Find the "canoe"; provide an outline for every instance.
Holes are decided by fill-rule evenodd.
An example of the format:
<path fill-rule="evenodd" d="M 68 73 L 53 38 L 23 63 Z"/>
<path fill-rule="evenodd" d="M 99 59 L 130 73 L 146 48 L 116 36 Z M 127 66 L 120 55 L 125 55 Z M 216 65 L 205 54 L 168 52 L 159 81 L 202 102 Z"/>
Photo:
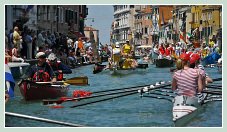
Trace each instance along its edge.
<path fill-rule="evenodd" d="M 182 96 L 176 96 L 173 101 L 173 110 L 172 108 L 173 116 L 173 121 L 175 126 L 182 126 L 186 124 L 200 112 L 202 108 L 202 101 L 199 102 L 198 99 L 198 97 L 190 97 L 184 96 L 180 95 Z M 203 93 L 204 99 L 206 98 L 207 94 Z"/>
<path fill-rule="evenodd" d="M 156 66 L 157 67 L 163 68 L 166 67 L 173 67 L 174 63 L 173 60 L 171 60 L 163 58 L 164 59 L 157 59 L 155 60 Z"/>
<path fill-rule="evenodd" d="M 64 96 L 66 96 L 69 89 L 69 84 L 63 83 L 65 84 L 57 85 L 52 85 L 49 83 L 44 84 L 40 84 L 27 80 L 22 80 L 18 83 L 20 91 L 22 95 L 26 101 L 33 100 L 48 99 L 52 99 Z"/>

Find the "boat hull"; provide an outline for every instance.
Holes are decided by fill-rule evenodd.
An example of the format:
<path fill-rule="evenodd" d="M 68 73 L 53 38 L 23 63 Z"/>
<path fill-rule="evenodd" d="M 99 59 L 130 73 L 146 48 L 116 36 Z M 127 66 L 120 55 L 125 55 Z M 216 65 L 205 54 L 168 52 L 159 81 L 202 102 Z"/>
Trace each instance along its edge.
<path fill-rule="evenodd" d="M 172 108 L 173 116 L 173 121 L 175 126 L 180 127 L 178 126 L 183 126 L 193 119 L 201 110 L 202 108 L 202 104 L 198 102 L 198 98 L 196 97 L 179 96 L 177 96 L 174 98 L 173 105 L 173 110 Z M 205 94 L 204 96 L 206 96 Z"/>
<path fill-rule="evenodd" d="M 163 68 L 164 67 L 173 67 L 174 63 L 173 60 L 169 60 L 164 58 L 165 59 L 157 59 L 155 60 L 156 66 L 157 67 Z"/>
<path fill-rule="evenodd" d="M 64 96 L 66 96 L 69 89 L 69 84 L 59 85 L 42 84 L 38 84 L 34 82 L 27 80 L 22 80 L 19 84 L 19 88 L 22 95 L 26 101 L 32 100 L 47 99 L 52 99 Z"/>

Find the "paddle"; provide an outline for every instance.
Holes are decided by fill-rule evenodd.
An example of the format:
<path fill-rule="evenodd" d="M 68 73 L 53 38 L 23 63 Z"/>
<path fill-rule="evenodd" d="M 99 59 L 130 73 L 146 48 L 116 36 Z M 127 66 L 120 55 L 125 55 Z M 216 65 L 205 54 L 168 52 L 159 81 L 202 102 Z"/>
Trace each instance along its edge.
<path fill-rule="evenodd" d="M 61 83 L 59 84 L 65 83 L 69 83 L 67 84 L 81 86 L 88 85 L 88 77 L 86 76 L 82 76 L 80 77 L 75 77 L 68 79 L 64 81 L 50 82 L 37 82 L 35 83 L 42 84 L 58 84 Z"/>
<path fill-rule="evenodd" d="M 113 89 L 101 91 L 93 92 L 93 94 L 96 93 L 109 92 L 111 93 L 100 94 L 92 96 L 85 97 L 73 98 L 68 99 L 64 100 L 58 99 L 60 100 L 43 100 L 43 105 L 51 104 L 55 103 L 60 104 L 66 101 L 72 101 L 76 100 L 87 99 L 92 98 L 105 96 L 110 95 L 119 94 L 123 93 L 136 91 L 142 88 L 144 88 L 144 86 L 135 86 L 137 87 L 123 88 L 117 89 Z M 156 89 L 168 86 L 171 84 L 169 83 L 167 84 L 160 85 L 158 86 L 154 86 L 153 89 Z M 115 91 L 119 91 L 118 92 L 114 92 Z M 110 91 L 114 91 L 112 92 Z"/>

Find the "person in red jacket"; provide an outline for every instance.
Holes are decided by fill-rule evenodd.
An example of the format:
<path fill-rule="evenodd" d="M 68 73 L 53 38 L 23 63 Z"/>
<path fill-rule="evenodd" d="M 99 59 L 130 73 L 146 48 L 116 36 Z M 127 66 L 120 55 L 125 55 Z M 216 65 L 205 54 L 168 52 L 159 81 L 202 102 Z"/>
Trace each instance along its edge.
<path fill-rule="evenodd" d="M 62 81 L 63 79 L 63 74 L 71 74 L 72 72 L 72 70 L 67 66 L 62 63 L 60 62 L 62 61 L 58 61 L 56 55 L 53 53 L 51 53 L 48 57 L 48 63 L 52 68 L 57 77 L 57 81 Z"/>

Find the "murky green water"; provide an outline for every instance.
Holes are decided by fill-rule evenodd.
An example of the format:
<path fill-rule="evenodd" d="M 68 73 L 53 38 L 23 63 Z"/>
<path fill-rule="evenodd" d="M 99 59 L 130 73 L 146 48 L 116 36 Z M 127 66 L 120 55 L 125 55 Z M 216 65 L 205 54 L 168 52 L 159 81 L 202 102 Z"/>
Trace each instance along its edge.
<path fill-rule="evenodd" d="M 24 101 L 17 86 L 15 93 L 15 98 L 9 101 L 6 105 L 6 111 L 11 112 L 55 120 L 95 127 L 173 127 L 172 116 L 172 104 L 165 100 L 146 98 L 140 98 L 139 94 L 136 94 L 106 101 L 83 106 L 74 108 L 69 108 L 77 103 L 75 102 L 65 102 L 61 105 L 65 107 L 63 108 L 55 109 L 42 105 L 42 101 L 30 101 L 28 102 Z M 97 74 L 92 74 L 93 65 L 88 66 L 84 66 L 73 70 L 73 74 L 66 76 L 67 78 L 84 75 L 89 77 L 89 86 L 70 86 L 70 90 L 68 96 L 72 95 L 73 90 L 80 89 L 90 91 L 97 91 L 118 88 L 122 88 L 141 85 L 152 84 L 158 81 L 170 81 L 171 77 L 170 68 L 157 68 L 153 65 L 150 65 L 149 68 L 143 71 L 137 71 L 131 74 L 118 76 L 116 75 L 112 75 L 107 71 Z M 222 101 L 219 102 L 212 102 L 204 106 L 204 110 L 194 119 L 186 126 L 199 127 L 222 127 Z M 30 127 L 55 127 L 60 125 L 51 124 L 8 116 L 6 116 L 5 122 L 7 126 Z M 207 71 L 212 78 L 221 77 L 216 68 L 207 68 Z"/>

